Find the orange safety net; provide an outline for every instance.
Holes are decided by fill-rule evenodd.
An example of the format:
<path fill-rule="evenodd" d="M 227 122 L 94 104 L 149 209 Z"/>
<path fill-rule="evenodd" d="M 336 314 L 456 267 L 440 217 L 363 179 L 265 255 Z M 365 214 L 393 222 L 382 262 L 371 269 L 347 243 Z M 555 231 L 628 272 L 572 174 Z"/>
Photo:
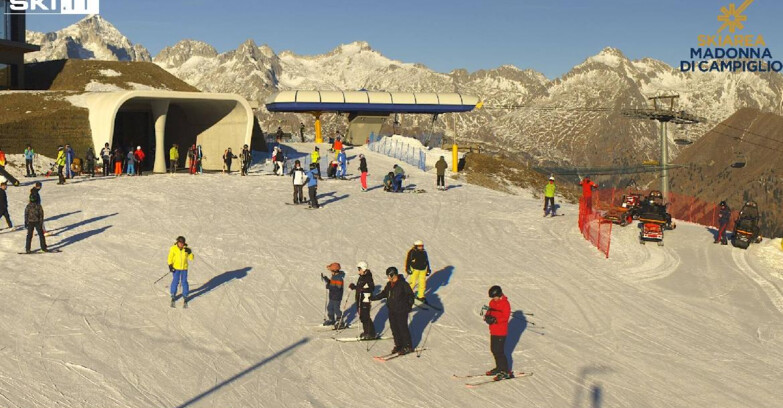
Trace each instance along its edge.
<path fill-rule="evenodd" d="M 673 219 L 690 222 L 706 226 L 718 227 L 718 214 L 719 208 L 718 204 L 709 202 L 692 196 L 669 192 L 664 201 L 667 203 L 667 212 L 672 215 Z M 644 198 L 649 194 L 650 190 L 637 190 L 617 189 L 614 188 L 610 189 L 602 189 L 593 192 L 593 197 L 594 209 L 601 211 L 607 211 L 614 206 L 618 206 L 622 199 L 623 195 L 632 193 L 641 194 Z M 731 220 L 736 220 L 742 203 L 738 203 L 738 207 L 733 210 Z M 733 229 L 733 223 L 728 226 L 729 231 Z"/>
<path fill-rule="evenodd" d="M 608 258 L 611 240 L 612 223 L 602 217 L 602 213 L 592 206 L 597 203 L 595 195 L 592 200 L 587 200 L 583 197 L 580 197 L 578 226 L 583 236 Z"/>

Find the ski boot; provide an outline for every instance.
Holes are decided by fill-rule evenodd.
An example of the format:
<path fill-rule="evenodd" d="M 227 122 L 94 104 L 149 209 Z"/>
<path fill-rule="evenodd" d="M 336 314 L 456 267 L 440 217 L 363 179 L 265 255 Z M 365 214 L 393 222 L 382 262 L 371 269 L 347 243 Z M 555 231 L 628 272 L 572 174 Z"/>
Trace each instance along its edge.
<path fill-rule="evenodd" d="M 173 308 L 175 308 L 175 299 L 176 301 L 175 297 L 171 297 L 170 307 Z"/>
<path fill-rule="evenodd" d="M 188 308 L 188 299 L 186 298 L 184 298 L 183 308 Z"/>
<path fill-rule="evenodd" d="M 510 379 L 514 377 L 513 373 L 501 371 L 493 378 L 494 381 L 498 381 L 506 379 Z"/>
<path fill-rule="evenodd" d="M 400 356 L 408 354 L 412 352 L 412 351 L 411 347 L 403 347 L 403 348 L 399 350 L 398 355 L 400 355 Z"/>
<path fill-rule="evenodd" d="M 500 370 L 496 368 L 493 368 L 485 373 L 486 376 L 494 376 L 501 372 L 500 371 Z"/>
<path fill-rule="evenodd" d="M 401 348 L 396 346 L 391 350 L 390 354 L 398 354 L 400 352 Z"/>
<path fill-rule="evenodd" d="M 323 326 L 333 326 L 335 323 L 335 321 L 333 320 L 326 320 L 323 322 Z"/>

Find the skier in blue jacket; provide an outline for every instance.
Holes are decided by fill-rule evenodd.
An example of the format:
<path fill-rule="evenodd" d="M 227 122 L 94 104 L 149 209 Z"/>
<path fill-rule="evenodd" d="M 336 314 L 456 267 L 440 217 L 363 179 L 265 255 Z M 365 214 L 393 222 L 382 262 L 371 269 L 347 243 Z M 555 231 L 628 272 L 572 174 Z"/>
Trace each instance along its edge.
<path fill-rule="evenodd" d="M 337 160 L 339 167 L 339 169 L 337 177 L 342 178 L 340 179 L 345 179 L 347 172 L 347 160 L 346 155 L 344 149 L 341 149 L 337 156 Z"/>
<path fill-rule="evenodd" d="M 317 199 L 317 190 L 318 174 L 317 166 L 314 162 L 310 164 L 310 169 L 307 173 L 307 181 L 310 204 L 309 208 L 317 209 L 319 207 Z"/>

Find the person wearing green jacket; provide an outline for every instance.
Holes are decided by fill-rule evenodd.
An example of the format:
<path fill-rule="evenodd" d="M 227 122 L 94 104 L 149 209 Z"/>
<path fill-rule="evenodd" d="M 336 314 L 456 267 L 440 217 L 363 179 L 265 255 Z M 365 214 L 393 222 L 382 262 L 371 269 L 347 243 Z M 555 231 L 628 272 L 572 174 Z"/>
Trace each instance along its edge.
<path fill-rule="evenodd" d="M 66 158 L 65 153 L 62 146 L 58 146 L 58 153 L 55 162 L 58 168 L 58 173 L 59 181 L 60 182 L 56 183 L 60 185 L 65 184 L 65 178 L 63 172 L 65 165 Z"/>
<path fill-rule="evenodd" d="M 555 179 L 551 176 L 547 184 L 544 189 L 545 202 L 544 205 L 544 218 L 551 213 L 551 216 L 556 216 L 556 209 L 554 200 L 556 191 Z"/>
<path fill-rule="evenodd" d="M 173 144 L 169 152 L 170 168 L 170 170 L 172 174 L 176 173 L 179 156 L 178 146 L 177 144 Z"/>

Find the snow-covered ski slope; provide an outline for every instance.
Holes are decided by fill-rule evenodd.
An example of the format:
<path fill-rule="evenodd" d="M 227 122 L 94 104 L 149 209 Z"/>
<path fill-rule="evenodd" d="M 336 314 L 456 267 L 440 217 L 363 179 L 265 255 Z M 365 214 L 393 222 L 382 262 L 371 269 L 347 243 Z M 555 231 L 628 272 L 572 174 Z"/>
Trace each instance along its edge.
<path fill-rule="evenodd" d="M 314 211 L 291 205 L 291 178 L 272 176 L 260 165 L 247 177 L 218 174 L 83 179 L 57 187 L 55 178 L 45 179 L 42 195 L 50 246 L 64 250 L 59 254 L 16 255 L 24 249 L 24 231 L 0 231 L 0 407 L 489 407 L 779 407 L 783 374 L 783 312 L 780 240 L 768 240 L 745 251 L 714 244 L 707 228 L 683 223 L 666 235 L 665 246 L 639 245 L 635 227 L 615 228 L 609 260 L 588 244 L 576 230 L 576 207 L 563 204 L 564 217 L 542 218 L 542 203 L 526 194 L 513 196 L 458 182 L 445 193 L 434 189 L 435 176 L 406 166 L 410 183 L 428 191 L 422 194 L 390 194 L 377 187 L 394 160 L 359 148 L 348 151 L 350 172 L 356 177 L 359 153 L 367 154 L 372 190 L 363 194 L 358 180 L 321 182 L 319 191 L 324 208 Z M 349 311 L 354 327 L 338 334 L 317 329 L 324 316 L 325 287 L 319 277 L 329 262 L 341 262 L 350 282 L 355 282 L 357 261 L 367 260 L 378 284 L 385 284 L 384 270 L 391 265 L 401 268 L 407 250 L 415 239 L 424 240 L 435 273 L 429 278 L 428 300 L 445 311 L 417 310 L 410 316 L 414 344 L 426 350 L 383 363 L 371 357 L 389 353 L 392 341 L 341 343 L 331 338 L 359 335 L 353 307 Z M 514 310 L 509 337 L 514 370 L 535 372 L 532 377 L 470 389 L 451 375 L 482 372 L 493 367 L 487 327 L 478 315 L 491 285 L 501 284 Z M 190 267 L 191 308 L 169 308 L 169 276 L 153 284 L 166 270 L 166 253 L 178 235 L 185 235 L 197 258 Z M 8 189 L 13 221 L 21 224 L 29 187 Z M 386 308 L 379 302 L 372 311 L 379 332 L 388 328 Z"/>

